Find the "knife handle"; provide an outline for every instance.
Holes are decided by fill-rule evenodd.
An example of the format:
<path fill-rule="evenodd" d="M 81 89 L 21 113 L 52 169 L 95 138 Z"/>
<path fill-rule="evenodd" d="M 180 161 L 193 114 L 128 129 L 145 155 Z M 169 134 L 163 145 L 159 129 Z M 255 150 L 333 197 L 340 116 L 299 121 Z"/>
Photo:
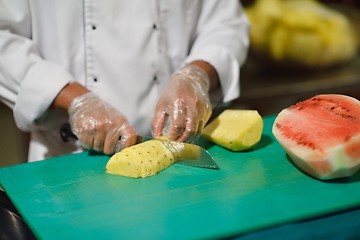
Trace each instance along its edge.
<path fill-rule="evenodd" d="M 69 123 L 64 123 L 60 128 L 60 136 L 63 142 L 68 142 L 70 138 L 71 139 L 77 140 L 78 139 L 76 135 L 72 132 L 71 127 Z"/>
<path fill-rule="evenodd" d="M 69 123 L 64 123 L 60 128 L 60 136 L 63 142 L 67 142 L 70 140 L 68 139 L 78 140 L 77 136 L 72 132 L 71 127 Z M 137 142 L 135 143 L 140 143 L 145 141 L 150 139 L 138 135 L 137 138 Z"/>

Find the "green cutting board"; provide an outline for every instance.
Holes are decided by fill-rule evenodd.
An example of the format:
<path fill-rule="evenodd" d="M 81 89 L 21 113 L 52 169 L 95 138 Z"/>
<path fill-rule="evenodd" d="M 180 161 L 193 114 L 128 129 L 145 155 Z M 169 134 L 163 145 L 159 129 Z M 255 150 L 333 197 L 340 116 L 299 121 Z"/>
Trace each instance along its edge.
<path fill-rule="evenodd" d="M 175 164 L 155 176 L 141 179 L 135 179 L 105 174 L 104 169 L 109 157 L 84 153 L 69 155 L 33 163 L 28 163 L 0 169 L 0 183 L 37 237 L 42 239 L 201 239 L 229 237 L 278 225 L 325 215 L 360 206 L 360 173 L 348 179 L 324 182 L 311 178 L 294 167 L 284 151 L 272 136 L 270 131 L 275 117 L 266 117 L 262 140 L 253 150 L 245 152 L 232 152 L 204 140 L 198 141 L 212 154 L 221 170 L 202 169 Z"/>

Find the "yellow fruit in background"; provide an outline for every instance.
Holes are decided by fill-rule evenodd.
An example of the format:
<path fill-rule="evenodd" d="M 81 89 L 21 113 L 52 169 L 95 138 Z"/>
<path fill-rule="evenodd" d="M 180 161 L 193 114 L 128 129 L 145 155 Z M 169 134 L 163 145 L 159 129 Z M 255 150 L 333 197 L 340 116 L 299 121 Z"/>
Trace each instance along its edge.
<path fill-rule="evenodd" d="M 251 6 L 245 9 L 251 23 L 250 35 L 251 47 L 256 53 L 268 56 L 276 62 L 285 62 L 289 60 L 296 63 L 309 67 L 320 66 L 326 66 L 346 61 L 357 55 L 358 41 L 352 25 L 346 15 L 315 0 L 258 0 Z"/>
<path fill-rule="evenodd" d="M 245 8 L 245 11 L 251 23 L 251 29 L 250 34 L 251 44 L 255 46 L 258 49 L 266 49 L 268 44 L 267 36 L 271 34 L 269 31 L 271 31 L 273 26 L 276 22 L 281 16 L 281 6 L 279 0 L 265 0 L 263 1 L 256 1 L 253 7 L 249 8 Z"/>
<path fill-rule="evenodd" d="M 263 119 L 256 110 L 225 110 L 204 128 L 202 135 L 207 139 L 217 144 L 233 151 L 240 151 L 247 150 L 251 148 L 260 141 L 262 135 L 263 127 Z"/>
<path fill-rule="evenodd" d="M 316 34 L 310 32 L 304 31 L 296 31 L 291 34 L 287 44 L 291 47 L 286 48 L 286 54 L 284 54 L 284 58 L 288 58 L 292 59 L 296 61 L 300 61 L 304 64 L 308 66 L 316 66 L 321 59 L 325 51 L 323 46 L 324 44 L 324 40 Z M 326 59 L 322 59 L 323 63 L 326 63 Z"/>
<path fill-rule="evenodd" d="M 269 51 L 273 58 L 277 60 L 280 60 L 286 57 L 286 46 L 283 45 L 288 43 L 288 39 L 290 34 L 287 29 L 282 26 L 277 26 L 273 28 L 272 34 L 269 34 L 269 41 L 268 45 Z"/>

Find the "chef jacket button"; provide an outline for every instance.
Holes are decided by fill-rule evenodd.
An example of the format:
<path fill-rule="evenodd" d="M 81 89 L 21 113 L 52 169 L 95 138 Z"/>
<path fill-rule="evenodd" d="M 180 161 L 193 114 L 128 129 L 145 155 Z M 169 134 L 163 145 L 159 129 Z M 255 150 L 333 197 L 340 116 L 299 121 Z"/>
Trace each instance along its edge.
<path fill-rule="evenodd" d="M 94 82 L 97 82 L 98 80 L 95 76 L 93 79 Z"/>
<path fill-rule="evenodd" d="M 155 82 L 157 82 L 157 77 L 158 76 L 154 75 L 153 80 Z"/>
<path fill-rule="evenodd" d="M 96 25 L 92 25 L 92 29 L 95 30 L 96 30 Z"/>
<path fill-rule="evenodd" d="M 156 30 L 157 28 L 157 26 L 154 22 L 153 27 L 153 29 Z"/>

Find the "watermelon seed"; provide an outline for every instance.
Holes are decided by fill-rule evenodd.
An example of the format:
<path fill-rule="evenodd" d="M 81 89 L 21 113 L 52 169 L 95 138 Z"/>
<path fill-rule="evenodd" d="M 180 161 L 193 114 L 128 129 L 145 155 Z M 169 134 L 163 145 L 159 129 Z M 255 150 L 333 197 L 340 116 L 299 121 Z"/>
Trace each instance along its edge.
<path fill-rule="evenodd" d="M 346 137 L 345 135 L 344 141 L 346 142 L 350 140 L 352 136 L 353 135 L 347 135 Z"/>
<path fill-rule="evenodd" d="M 355 116 L 341 113 L 336 112 L 338 113 L 335 113 L 335 115 L 337 115 L 341 117 L 347 119 L 354 120 L 357 118 Z"/>

